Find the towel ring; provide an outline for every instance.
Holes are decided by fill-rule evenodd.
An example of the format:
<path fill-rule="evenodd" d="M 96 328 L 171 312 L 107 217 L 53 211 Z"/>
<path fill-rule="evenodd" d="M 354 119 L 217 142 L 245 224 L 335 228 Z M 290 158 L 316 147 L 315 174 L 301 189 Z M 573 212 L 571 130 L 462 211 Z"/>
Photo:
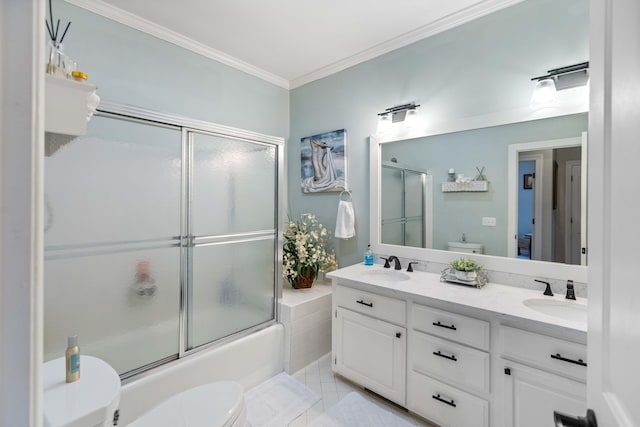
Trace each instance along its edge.
<path fill-rule="evenodd" d="M 345 194 L 347 194 L 349 196 L 347 200 L 344 201 L 352 200 L 352 194 L 350 190 L 345 190 L 340 193 L 339 199 L 342 200 L 342 196 Z"/>

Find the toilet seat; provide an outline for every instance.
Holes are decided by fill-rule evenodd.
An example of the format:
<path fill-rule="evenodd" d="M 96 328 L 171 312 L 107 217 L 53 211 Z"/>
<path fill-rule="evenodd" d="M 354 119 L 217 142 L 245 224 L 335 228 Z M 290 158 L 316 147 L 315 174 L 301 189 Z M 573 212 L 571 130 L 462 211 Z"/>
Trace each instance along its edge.
<path fill-rule="evenodd" d="M 138 418 L 128 426 L 131 427 L 243 427 L 246 419 L 243 391 L 242 387 L 239 383 L 228 381 L 223 381 L 198 386 L 172 396 Z"/>

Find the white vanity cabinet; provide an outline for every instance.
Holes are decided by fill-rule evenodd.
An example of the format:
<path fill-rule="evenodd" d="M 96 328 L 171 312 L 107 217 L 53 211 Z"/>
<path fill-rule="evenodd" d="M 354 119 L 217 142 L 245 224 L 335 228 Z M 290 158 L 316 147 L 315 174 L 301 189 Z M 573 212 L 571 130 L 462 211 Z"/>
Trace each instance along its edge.
<path fill-rule="evenodd" d="M 586 345 L 576 343 L 507 326 L 500 326 L 502 345 L 502 358 L 504 366 L 504 426 L 521 427 L 535 427 L 554 426 L 553 411 L 574 415 L 580 415 L 586 413 Z"/>
<path fill-rule="evenodd" d="M 406 302 L 364 291 L 342 286 L 334 287 L 334 315 L 332 333 L 332 354 L 334 361 L 333 370 L 338 373 L 371 390 L 401 405 L 405 406 L 406 374 Z"/>
<path fill-rule="evenodd" d="M 332 273 L 332 341 L 333 371 L 379 394 L 442 427 L 553 427 L 553 411 L 576 416 L 586 413 L 586 330 L 579 323 L 553 319 L 527 307 L 522 301 L 540 296 L 538 292 L 491 283 L 481 290 L 441 283 L 439 275 L 423 272 L 405 274 L 395 282 L 393 272 L 379 268 L 356 265 Z"/>
<path fill-rule="evenodd" d="M 417 304 L 412 304 L 410 311 L 409 362 L 407 377 L 407 408 L 416 413 L 443 426 L 460 427 L 470 426 L 485 427 L 489 426 L 490 362 L 490 322 Z"/>

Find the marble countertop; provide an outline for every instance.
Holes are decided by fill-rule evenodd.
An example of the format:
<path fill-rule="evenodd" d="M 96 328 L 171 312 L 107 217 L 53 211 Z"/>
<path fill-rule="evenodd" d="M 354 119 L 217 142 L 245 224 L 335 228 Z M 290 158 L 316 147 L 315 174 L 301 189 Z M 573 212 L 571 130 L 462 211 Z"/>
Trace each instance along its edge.
<path fill-rule="evenodd" d="M 587 329 L 587 322 L 573 321 L 550 315 L 545 314 L 524 305 L 524 301 L 530 299 L 543 299 L 554 300 L 561 304 L 566 302 L 582 306 L 586 309 L 587 299 L 578 297 L 576 301 L 566 300 L 564 294 L 551 297 L 543 295 L 543 289 L 537 291 L 489 282 L 481 289 L 467 286 L 441 282 L 439 274 L 417 271 L 408 274 L 405 270 L 397 271 L 410 277 L 406 281 L 393 281 L 383 276 L 378 276 L 370 272 L 380 271 L 382 275 L 384 271 L 390 272 L 394 269 L 384 269 L 381 265 L 367 266 L 360 264 L 356 264 L 327 274 L 327 278 L 338 279 L 344 282 L 352 282 L 390 291 L 400 297 L 421 297 L 486 311 L 520 320 L 533 321 L 548 325 L 586 333 Z"/>

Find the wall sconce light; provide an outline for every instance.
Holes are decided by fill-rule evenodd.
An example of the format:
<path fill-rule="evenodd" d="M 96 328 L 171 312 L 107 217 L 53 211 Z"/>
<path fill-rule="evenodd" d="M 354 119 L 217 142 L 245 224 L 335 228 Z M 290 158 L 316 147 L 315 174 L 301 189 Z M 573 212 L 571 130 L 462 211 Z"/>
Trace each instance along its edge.
<path fill-rule="evenodd" d="M 582 86 L 587 84 L 589 76 L 589 62 L 585 62 L 569 66 L 548 70 L 546 75 L 532 78 L 531 81 L 537 81 L 531 100 L 530 105 L 533 109 L 549 105 L 555 103 L 558 99 L 557 91 Z"/>
<path fill-rule="evenodd" d="M 414 103 L 410 103 L 388 108 L 383 112 L 378 114 L 379 120 L 376 133 L 381 134 L 389 133 L 391 131 L 393 123 L 403 122 L 404 126 L 408 128 L 412 128 L 416 127 L 418 121 L 416 108 L 420 106 Z"/>

